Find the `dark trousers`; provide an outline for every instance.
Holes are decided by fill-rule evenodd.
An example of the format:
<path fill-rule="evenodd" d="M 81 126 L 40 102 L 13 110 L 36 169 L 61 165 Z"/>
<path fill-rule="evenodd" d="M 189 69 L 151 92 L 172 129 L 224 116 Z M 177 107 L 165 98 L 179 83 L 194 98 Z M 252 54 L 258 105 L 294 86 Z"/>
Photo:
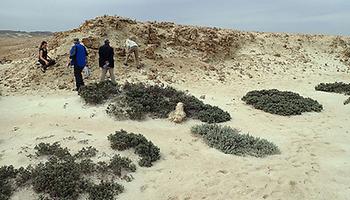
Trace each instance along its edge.
<path fill-rule="evenodd" d="M 43 69 L 45 70 L 49 67 L 55 64 L 56 64 L 55 60 L 53 60 L 47 59 L 49 63 L 48 64 L 47 66 L 46 64 L 43 60 L 39 59 L 39 63 L 41 64 Z"/>
<path fill-rule="evenodd" d="M 82 76 L 82 72 L 83 68 L 78 66 L 74 66 L 74 73 L 76 84 L 76 88 L 78 92 L 81 86 L 84 86 L 83 78 Z"/>

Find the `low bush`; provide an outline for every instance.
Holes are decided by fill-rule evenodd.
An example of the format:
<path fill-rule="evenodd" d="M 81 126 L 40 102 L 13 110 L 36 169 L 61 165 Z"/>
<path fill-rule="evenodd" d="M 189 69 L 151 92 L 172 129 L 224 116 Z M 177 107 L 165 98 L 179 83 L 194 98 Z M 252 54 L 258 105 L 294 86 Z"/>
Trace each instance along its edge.
<path fill-rule="evenodd" d="M 115 182 L 103 182 L 102 178 L 97 179 L 102 182 L 97 185 L 90 181 L 93 178 L 102 176 L 107 179 L 114 180 L 118 177 L 121 178 L 122 174 L 136 171 L 136 167 L 129 158 L 118 155 L 113 156 L 109 162 L 101 162 L 95 163 L 90 159 L 84 159 L 82 158 L 92 157 L 96 155 L 97 150 L 93 147 L 84 148 L 73 157 L 67 148 L 62 148 L 58 142 L 52 144 L 46 143 L 41 143 L 36 146 L 35 149 L 38 156 L 49 156 L 47 162 L 42 162 L 35 166 L 30 165 L 26 168 L 22 167 L 16 170 L 13 166 L 8 166 L 0 167 L 0 200 L 9 200 L 15 189 L 19 187 L 31 186 L 36 193 L 41 194 L 39 199 L 65 199 L 76 200 L 83 194 L 88 194 L 90 200 L 97 200 L 114 199 L 114 196 L 123 192 L 123 186 Z"/>
<path fill-rule="evenodd" d="M 350 95 L 350 84 L 348 84 L 341 82 L 337 82 L 333 83 L 321 83 L 315 87 L 315 90 L 320 91 L 335 93 Z"/>
<path fill-rule="evenodd" d="M 240 134 L 238 130 L 226 126 L 222 126 L 215 124 L 205 124 L 192 127 L 192 133 L 197 134 L 203 137 L 205 141 L 209 146 L 217 149 L 221 151 L 226 154 L 231 154 L 241 156 L 245 156 L 247 155 L 257 157 L 264 157 L 270 155 L 278 154 L 281 152 L 276 145 L 264 139 L 257 138 L 246 134 Z"/>
<path fill-rule="evenodd" d="M 3 200 L 9 200 L 11 197 L 15 189 L 12 183 L 12 178 L 13 180 L 16 176 L 18 172 L 11 164 L 10 166 L 6 166 L 0 167 L 0 199 Z"/>
<path fill-rule="evenodd" d="M 295 115 L 299 115 L 305 112 L 320 112 L 323 110 L 323 106 L 316 101 L 310 98 L 305 98 L 296 93 L 285 91 L 281 91 L 274 89 L 270 89 L 272 90 L 268 90 L 252 91 L 247 93 L 242 99 L 244 101 L 249 105 L 251 105 L 255 108 L 269 113 L 286 116 Z"/>
<path fill-rule="evenodd" d="M 82 181 L 82 175 L 79 164 L 72 160 L 68 160 L 62 161 L 55 157 L 51 157 L 48 162 L 39 164 L 32 172 L 32 183 L 34 191 L 38 193 L 45 193 L 49 194 L 51 198 L 58 199 L 77 199 L 82 192 L 80 188 Z"/>
<path fill-rule="evenodd" d="M 121 151 L 133 148 L 135 149 L 135 154 L 139 155 L 141 158 L 140 162 L 139 160 L 139 165 L 145 167 L 150 167 L 152 166 L 152 162 L 156 161 L 160 159 L 160 149 L 156 146 L 150 141 L 147 140 L 143 135 L 139 134 L 129 133 L 123 130 L 119 130 L 121 131 L 116 131 L 116 133 L 108 136 L 108 140 L 109 140 L 111 144 L 111 148 L 117 150 Z"/>
<path fill-rule="evenodd" d="M 136 167 L 129 158 L 123 157 L 122 158 L 119 154 L 114 156 L 113 157 L 110 161 L 109 168 L 113 173 L 114 174 L 118 176 L 121 176 L 123 170 L 130 172 L 134 172 L 136 171 Z"/>
<path fill-rule="evenodd" d="M 74 155 L 77 158 L 88 158 L 95 157 L 97 155 L 98 151 L 97 149 L 91 146 L 90 146 L 86 148 L 84 147 L 78 152 Z"/>
<path fill-rule="evenodd" d="M 156 85 L 146 85 L 142 83 L 133 84 L 131 83 L 127 83 L 122 87 L 123 97 L 119 98 L 115 103 L 110 105 L 107 109 L 107 113 L 118 118 L 126 115 L 128 119 L 137 120 L 141 120 L 148 116 L 155 118 L 167 118 L 170 112 L 174 110 L 178 102 L 182 102 L 184 105 L 184 110 L 188 118 L 198 119 L 204 122 L 213 123 L 219 123 L 231 120 L 231 117 L 229 113 L 224 111 L 216 106 L 212 106 L 204 103 L 195 97 L 184 92 L 178 91 L 171 87 L 163 87 Z"/>
<path fill-rule="evenodd" d="M 83 86 L 79 92 L 79 95 L 84 99 L 86 103 L 91 104 L 100 104 L 107 100 L 113 96 L 119 94 L 120 92 L 117 85 L 113 83 L 110 81 L 103 81 L 105 82 L 93 83 L 86 86 Z"/>
<path fill-rule="evenodd" d="M 68 148 L 62 148 L 58 141 L 52 144 L 46 143 L 39 143 L 39 144 L 35 146 L 36 154 L 38 156 L 55 156 L 62 159 L 63 158 L 71 156 L 71 155 L 69 152 Z"/>
<path fill-rule="evenodd" d="M 16 182 L 17 187 L 21 187 L 27 185 L 30 180 L 31 180 L 33 168 L 30 164 L 28 167 L 27 165 L 27 168 L 22 167 L 18 169 L 18 173 L 15 180 Z"/>
<path fill-rule="evenodd" d="M 112 200 L 116 199 L 114 197 L 124 191 L 124 187 L 121 185 L 117 183 L 109 182 L 103 182 L 103 181 L 98 185 L 95 184 L 88 188 L 89 198 L 89 200 Z"/>

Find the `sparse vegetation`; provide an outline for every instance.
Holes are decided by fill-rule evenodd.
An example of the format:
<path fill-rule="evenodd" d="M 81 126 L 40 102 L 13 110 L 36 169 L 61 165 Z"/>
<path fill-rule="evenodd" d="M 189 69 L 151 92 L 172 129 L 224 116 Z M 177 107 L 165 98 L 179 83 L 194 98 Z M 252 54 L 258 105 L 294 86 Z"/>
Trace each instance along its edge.
<path fill-rule="evenodd" d="M 17 187 L 32 186 L 33 190 L 40 195 L 39 199 L 66 199 L 75 200 L 79 198 L 81 194 L 88 194 L 90 200 L 106 200 L 113 199 L 124 190 L 123 186 L 115 182 L 107 182 L 103 179 L 114 180 L 118 177 L 121 178 L 122 174 L 127 177 L 127 173 L 136 171 L 136 167 L 129 158 L 120 156 L 119 154 L 113 156 L 109 162 L 101 161 L 95 164 L 89 157 L 96 156 L 97 150 L 93 147 L 88 147 L 81 150 L 73 157 L 67 148 L 62 148 L 58 142 L 52 144 L 46 143 L 39 143 L 35 148 L 37 156 L 48 156 L 48 161 L 40 163 L 34 167 L 30 165 L 26 168 L 15 169 L 13 166 L 4 166 L 0 168 L 0 200 L 9 200 L 14 191 Z M 96 177 L 97 174 L 101 182 L 98 185 L 91 181 L 91 177 Z"/>
<path fill-rule="evenodd" d="M 108 140 L 110 141 L 112 150 L 113 149 L 122 151 L 127 149 L 134 148 L 135 150 L 135 154 L 139 155 L 142 159 L 138 162 L 140 166 L 148 167 L 152 167 L 152 162 L 156 161 L 160 159 L 160 149 L 156 146 L 150 141 L 147 140 L 143 135 L 139 134 L 129 133 L 123 130 L 119 130 L 121 131 L 116 131 L 116 133 L 108 136 Z"/>
<path fill-rule="evenodd" d="M 142 83 L 132 84 L 127 82 L 122 89 L 122 96 L 107 108 L 107 113 L 119 119 L 124 117 L 134 120 L 141 120 L 148 116 L 155 118 L 167 118 L 169 113 L 174 110 L 178 102 L 182 102 L 184 105 L 184 110 L 188 118 L 198 119 L 203 122 L 214 123 L 219 123 L 231 120 L 230 114 L 215 106 L 205 104 L 200 100 L 193 96 L 181 91 L 178 91 L 171 87 L 163 87 L 155 85 L 146 85 Z"/>
<path fill-rule="evenodd" d="M 318 91 L 321 91 L 335 93 L 350 95 L 350 84 L 348 84 L 341 82 L 337 82 L 333 83 L 321 83 L 314 88 Z"/>
<path fill-rule="evenodd" d="M 278 154 L 281 152 L 276 145 L 264 139 L 257 138 L 252 136 L 248 134 L 240 134 L 238 130 L 226 126 L 222 126 L 215 124 L 205 124 L 201 125 L 195 126 L 191 129 L 192 133 L 197 134 L 203 137 L 205 141 L 209 146 L 217 149 L 221 151 L 226 154 L 231 154 L 240 156 L 244 156 L 248 155 L 256 157 L 264 157 L 270 155 Z"/>
<path fill-rule="evenodd" d="M 350 103 L 350 96 L 348 99 L 344 101 L 344 105 L 346 105 Z"/>
<path fill-rule="evenodd" d="M 103 182 L 103 181 L 98 185 L 95 184 L 88 188 L 89 195 L 89 199 L 92 200 L 112 200 L 116 199 L 114 197 L 124 191 L 124 187 L 121 185 L 117 183 L 109 182 Z"/>
<path fill-rule="evenodd" d="M 135 172 L 136 171 L 136 167 L 129 158 L 125 157 L 121 157 L 119 154 L 114 156 L 113 157 L 110 161 L 109 168 L 113 173 L 114 174 L 118 176 L 121 176 L 123 170 L 131 172 Z"/>
<path fill-rule="evenodd" d="M 91 146 L 90 146 L 86 148 L 84 147 L 77 153 L 74 155 L 76 158 L 88 158 L 95 157 L 98 152 L 99 151 L 95 148 Z"/>
<path fill-rule="evenodd" d="M 58 141 L 52 144 L 46 143 L 39 143 L 39 144 L 35 146 L 36 154 L 38 156 L 55 156 L 62 159 L 67 157 L 72 155 L 70 154 L 68 148 L 62 148 Z"/>
<path fill-rule="evenodd" d="M 55 157 L 51 157 L 48 162 L 39 164 L 32 172 L 32 183 L 34 191 L 38 193 L 46 193 L 50 195 L 50 197 L 58 199 L 77 199 L 82 191 L 81 190 L 80 186 L 83 180 L 82 174 L 78 163 L 73 160 L 61 160 Z"/>
<path fill-rule="evenodd" d="M 295 115 L 299 115 L 305 112 L 320 112 L 323 110 L 323 106 L 316 101 L 310 98 L 305 98 L 296 93 L 285 91 L 280 91 L 276 89 L 267 90 L 253 91 L 247 93 L 242 99 L 244 101 L 249 105 L 251 105 L 255 108 L 269 113 L 286 116 Z"/>
<path fill-rule="evenodd" d="M 13 180 L 16 176 L 18 172 L 17 171 L 13 166 L 2 166 L 4 167 L 0 167 L 0 199 L 3 200 L 9 200 L 11 197 L 15 189 L 12 183 L 12 178 Z"/>
<path fill-rule="evenodd" d="M 103 81 L 105 82 L 93 83 L 88 85 L 81 88 L 79 95 L 84 99 L 86 103 L 91 104 L 100 104 L 107 100 L 113 96 L 119 94 L 120 92 L 117 85 L 113 83 L 110 81 Z"/>

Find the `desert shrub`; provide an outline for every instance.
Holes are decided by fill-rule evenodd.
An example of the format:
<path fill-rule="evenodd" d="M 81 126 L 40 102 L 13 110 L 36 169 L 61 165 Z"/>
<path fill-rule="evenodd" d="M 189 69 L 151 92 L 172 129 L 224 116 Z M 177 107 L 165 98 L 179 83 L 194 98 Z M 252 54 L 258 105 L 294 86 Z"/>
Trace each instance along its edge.
<path fill-rule="evenodd" d="M 242 99 L 244 101 L 249 105 L 251 105 L 255 108 L 269 113 L 286 116 L 295 115 L 299 115 L 305 112 L 322 112 L 323 106 L 316 101 L 310 98 L 305 98 L 296 93 L 285 91 L 281 91 L 274 89 L 270 89 L 272 90 L 268 90 L 252 91 L 247 93 Z"/>
<path fill-rule="evenodd" d="M 11 165 L 10 166 L 6 166 L 0 167 L 0 199 L 2 200 L 6 200 L 10 199 L 15 189 L 12 183 L 13 181 L 11 180 L 15 178 L 17 174 L 17 170 Z"/>
<path fill-rule="evenodd" d="M 59 158 L 61 158 L 70 157 L 71 155 L 69 152 L 68 148 L 62 148 L 58 141 L 52 144 L 46 143 L 39 143 L 39 144 L 35 146 L 36 154 L 38 156 L 55 156 Z"/>
<path fill-rule="evenodd" d="M 132 120 L 136 119 L 136 120 L 141 118 L 144 116 L 140 116 L 130 117 L 133 115 L 130 113 L 128 113 L 129 109 L 127 106 L 125 99 L 125 98 L 126 97 L 121 95 L 113 99 L 113 101 L 114 103 L 108 105 L 106 109 L 106 113 L 109 115 L 114 117 L 115 119 L 120 120 L 132 119 Z"/>
<path fill-rule="evenodd" d="M 27 165 L 27 168 L 22 167 L 18 169 L 18 173 L 15 180 L 16 181 L 16 185 L 19 187 L 26 185 L 31 179 L 32 175 L 33 168 L 30 164 L 28 167 Z"/>
<path fill-rule="evenodd" d="M 121 176 L 121 171 L 132 172 L 136 171 L 136 166 L 132 163 L 130 159 L 116 155 L 111 159 L 109 164 L 105 163 L 106 168 L 100 171 L 98 171 L 99 164 L 95 164 L 91 159 L 86 159 L 79 162 L 73 159 L 67 160 L 63 160 L 56 157 L 51 157 L 48 162 L 40 164 L 31 170 L 31 181 L 33 188 L 36 192 L 49 194 L 51 198 L 66 199 L 77 199 L 80 194 L 88 192 L 90 195 L 89 199 L 98 199 L 102 194 L 95 190 L 102 187 L 110 194 L 119 194 L 122 190 L 120 185 L 116 183 L 113 183 L 113 187 L 108 189 L 107 184 L 105 189 L 104 185 L 96 186 L 84 177 L 94 173 L 99 173 L 104 174 L 110 172 L 117 176 Z"/>
<path fill-rule="evenodd" d="M 222 110 L 215 106 L 207 105 L 205 105 L 205 109 L 202 110 L 195 114 L 200 121 L 208 123 L 219 123 L 229 121 L 231 120 L 231 117 L 229 113 Z"/>
<path fill-rule="evenodd" d="M 209 146 L 217 149 L 221 151 L 226 154 L 232 154 L 240 156 L 244 156 L 248 155 L 256 157 L 264 157 L 270 155 L 278 154 L 281 152 L 276 145 L 264 139 L 257 138 L 246 134 L 240 134 L 238 130 L 226 126 L 222 126 L 215 124 L 205 124 L 192 127 L 191 131 L 195 134 L 201 135 Z"/>
<path fill-rule="evenodd" d="M 160 149 L 156 146 L 150 141 L 147 140 L 143 135 L 139 134 L 129 133 L 123 130 L 119 130 L 121 131 L 116 131 L 116 133 L 108 136 L 108 140 L 109 140 L 111 144 L 111 148 L 117 150 L 121 151 L 133 148 L 135 149 L 135 154 L 139 155 L 142 159 L 138 162 L 140 166 L 148 167 L 152 167 L 152 162 L 156 161 L 160 159 Z"/>
<path fill-rule="evenodd" d="M 32 183 L 34 191 L 41 193 L 45 193 L 49 194 L 52 198 L 65 199 L 77 199 L 80 193 L 81 193 L 80 188 L 82 178 L 82 174 L 80 171 L 79 164 L 72 160 L 66 160 L 62 161 L 55 157 L 51 157 L 47 163 L 41 163 L 33 170 L 32 175 Z"/>
<path fill-rule="evenodd" d="M 350 84 L 348 84 L 341 82 L 337 82 L 333 83 L 321 83 L 314 88 L 318 91 L 321 91 L 335 93 L 345 94 L 350 95 Z"/>
<path fill-rule="evenodd" d="M 218 123 L 228 121 L 232 118 L 228 113 L 217 107 L 205 104 L 194 96 L 186 94 L 185 92 L 179 91 L 169 86 L 163 87 L 156 85 L 146 85 L 142 83 L 133 84 L 131 83 L 127 83 L 122 87 L 123 95 L 116 103 L 110 105 L 107 109 L 107 113 L 108 113 L 119 118 L 124 115 L 133 120 L 141 120 L 148 116 L 155 118 L 167 118 L 169 113 L 174 110 L 178 102 L 182 102 L 184 105 L 184 110 L 188 118 L 198 119 L 204 122 L 213 123 Z M 119 109 L 124 108 L 126 109 Z"/>
<path fill-rule="evenodd" d="M 103 182 L 103 181 L 98 185 L 95 184 L 88 189 L 89 196 L 89 200 L 112 200 L 116 199 L 114 197 L 124 191 L 124 187 L 121 185 L 117 183 L 109 182 Z"/>
<path fill-rule="evenodd" d="M 88 158 L 95 157 L 97 155 L 98 151 L 97 149 L 91 146 L 90 146 L 86 148 L 84 147 L 80 150 L 74 155 L 76 158 Z"/>
<path fill-rule="evenodd" d="M 114 175 L 121 176 L 123 170 L 125 171 L 134 172 L 136 171 L 136 167 L 129 158 L 123 157 L 122 158 L 119 154 L 114 156 L 113 157 L 110 161 L 109 168 L 110 169 L 111 169 Z"/>
<path fill-rule="evenodd" d="M 110 81 L 103 81 L 105 82 L 93 83 L 88 85 L 81 88 L 80 92 L 79 90 L 79 95 L 84 99 L 86 103 L 91 104 L 100 104 L 102 103 L 111 97 L 120 93 L 118 86 Z"/>
<path fill-rule="evenodd" d="M 110 168 L 109 169 L 109 164 L 107 162 L 103 161 L 99 161 L 98 163 L 97 161 L 96 170 L 98 173 L 104 173 L 108 172 Z"/>
<path fill-rule="evenodd" d="M 22 167 L 16 170 L 13 166 L 8 166 L 0 167 L 0 199 L 5 200 L 10 199 L 16 187 L 31 186 L 35 192 L 41 194 L 39 199 L 67 199 L 74 200 L 78 199 L 81 194 L 89 194 L 89 199 L 114 199 L 114 196 L 122 192 L 124 187 L 114 182 L 101 182 L 98 186 L 89 180 L 92 178 L 101 177 L 97 180 L 103 180 L 100 175 L 112 180 L 123 175 L 127 176 L 127 173 L 136 171 L 136 167 L 129 158 L 118 155 L 113 156 L 108 162 L 101 162 L 95 163 L 90 159 L 77 159 L 69 153 L 69 149 L 63 148 L 57 142 L 52 144 L 46 143 L 40 143 L 35 148 L 38 156 L 49 155 L 47 162 L 42 162 L 35 166 Z M 96 154 L 97 150 L 93 147 L 83 148 L 83 151 L 76 157 L 83 158 L 90 157 Z"/>
<path fill-rule="evenodd" d="M 79 169 L 82 174 L 90 174 L 95 172 L 96 170 L 96 164 L 90 159 L 86 159 L 82 160 L 79 164 Z"/>

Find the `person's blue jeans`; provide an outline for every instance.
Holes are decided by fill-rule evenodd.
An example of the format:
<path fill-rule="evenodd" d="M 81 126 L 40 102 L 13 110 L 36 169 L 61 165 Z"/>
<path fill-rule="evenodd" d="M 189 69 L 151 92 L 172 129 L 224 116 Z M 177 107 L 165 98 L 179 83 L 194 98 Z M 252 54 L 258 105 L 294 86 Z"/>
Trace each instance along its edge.
<path fill-rule="evenodd" d="M 83 86 L 84 86 L 84 84 L 82 74 L 83 67 L 75 66 L 74 67 L 74 75 L 76 83 L 76 90 L 79 91 L 80 87 Z"/>

